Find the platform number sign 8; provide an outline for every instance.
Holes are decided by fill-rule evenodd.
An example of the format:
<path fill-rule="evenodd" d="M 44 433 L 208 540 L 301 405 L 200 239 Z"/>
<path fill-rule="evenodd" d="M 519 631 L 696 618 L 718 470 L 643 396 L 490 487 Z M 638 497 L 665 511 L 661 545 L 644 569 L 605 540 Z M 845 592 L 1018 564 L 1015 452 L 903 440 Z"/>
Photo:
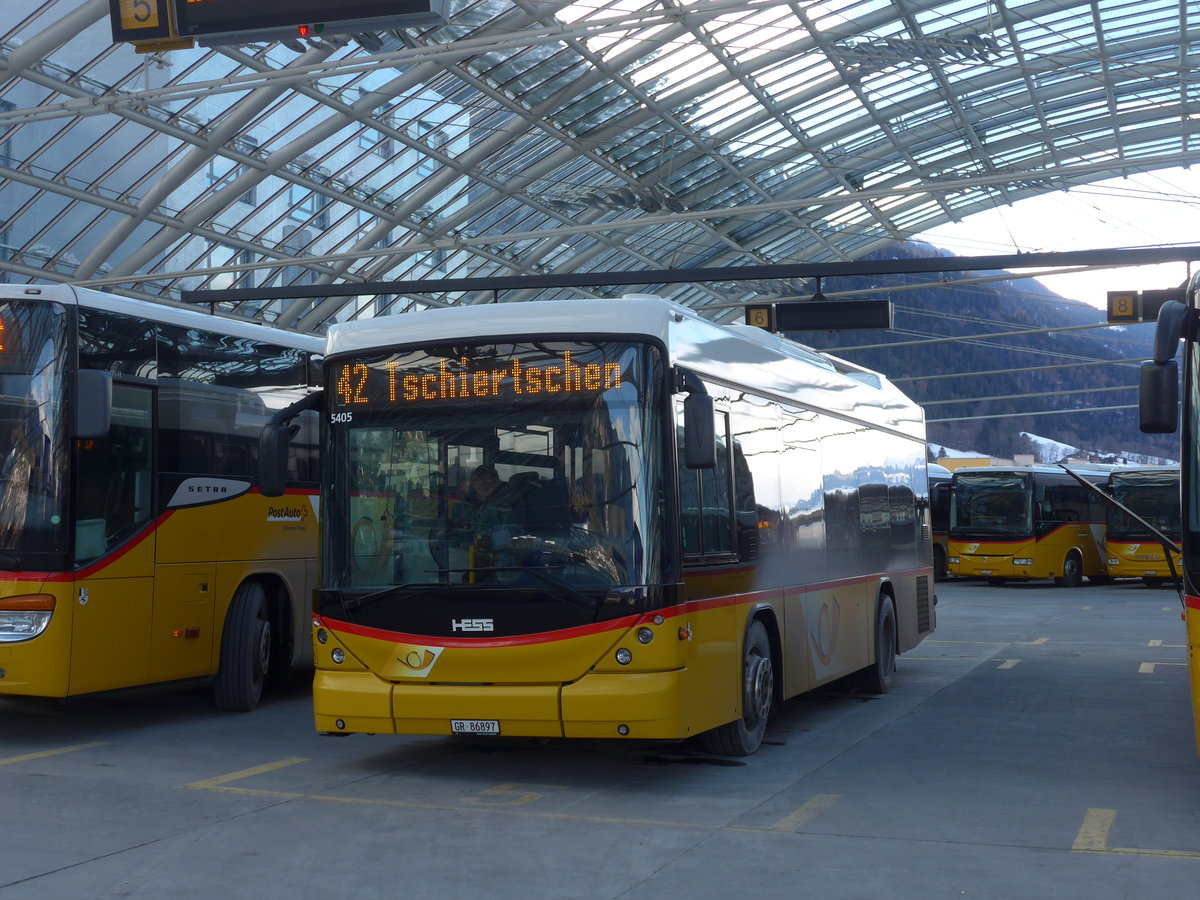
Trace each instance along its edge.
<path fill-rule="evenodd" d="M 1107 322 L 1136 322 L 1140 320 L 1139 297 L 1139 291 L 1109 291 L 1107 295 Z"/>

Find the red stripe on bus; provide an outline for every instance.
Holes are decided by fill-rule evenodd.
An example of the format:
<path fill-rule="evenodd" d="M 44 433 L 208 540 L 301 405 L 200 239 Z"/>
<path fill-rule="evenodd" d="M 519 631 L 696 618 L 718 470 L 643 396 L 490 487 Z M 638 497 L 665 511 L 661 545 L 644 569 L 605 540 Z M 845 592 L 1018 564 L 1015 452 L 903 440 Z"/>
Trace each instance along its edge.
<path fill-rule="evenodd" d="M 84 568 L 73 572 L 0 572 L 0 579 L 18 581 L 40 581 L 56 583 L 70 582 L 79 579 L 90 577 L 114 563 L 138 546 L 151 535 L 173 514 L 174 510 L 168 509 L 156 519 L 149 522 L 137 533 L 135 538 L 124 543 L 113 553 L 103 557 Z"/>
<path fill-rule="evenodd" d="M 370 627 L 315 615 L 318 625 L 331 631 L 393 642 L 423 644 L 451 648 L 489 648 L 533 645 L 628 629 L 645 622 L 650 622 L 656 614 L 666 617 L 683 617 L 696 612 L 733 606 L 770 602 L 782 599 L 785 590 L 777 588 L 745 594 L 690 600 L 674 606 L 596 623 L 559 630 L 500 638 L 449 638 L 415 634 Z M 882 576 L 872 575 L 795 587 L 805 591 L 827 590 L 875 581 Z M 930 569 L 917 569 L 916 573 L 928 573 Z"/>
<path fill-rule="evenodd" d="M 1200 597 L 1189 595 L 1185 595 L 1185 604 L 1187 608 L 1200 611 Z"/>

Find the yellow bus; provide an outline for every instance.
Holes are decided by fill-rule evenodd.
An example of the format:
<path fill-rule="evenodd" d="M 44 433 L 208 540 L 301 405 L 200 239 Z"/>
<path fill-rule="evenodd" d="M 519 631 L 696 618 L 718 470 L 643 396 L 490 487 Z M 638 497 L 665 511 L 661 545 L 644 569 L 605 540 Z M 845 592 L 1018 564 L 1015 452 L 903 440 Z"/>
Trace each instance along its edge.
<path fill-rule="evenodd" d="M 331 327 L 326 348 L 322 496 L 322 573 L 314 618 L 314 714 L 318 732 L 679 740 L 702 734 L 713 752 L 744 756 L 757 750 L 776 702 L 855 673 L 864 690 L 882 694 L 891 684 L 897 655 L 913 647 L 935 628 L 923 411 L 880 375 L 834 360 L 755 328 L 716 325 L 682 306 L 651 297 L 485 305 L 430 311 Z M 267 466 L 287 444 L 284 422 L 263 439 Z"/>
<path fill-rule="evenodd" d="M 1146 528 L 1144 523 L 1148 523 L 1177 544 L 1180 539 L 1180 468 L 1175 465 L 1120 469 L 1110 472 L 1104 490 L 1136 517 L 1116 506 L 1108 506 L 1106 536 L 1106 558 L 1107 574 L 1113 578 L 1141 578 L 1147 586 L 1156 587 L 1174 578 L 1180 570 L 1180 555 L 1172 550 L 1170 560 L 1160 540 Z"/>
<path fill-rule="evenodd" d="M 255 476 L 260 438 L 266 422 L 309 392 L 324 341 L 189 310 L 65 286 L 0 285 L 0 424 L 6 436 L 0 473 L 0 695 L 62 697 L 181 679 L 211 677 L 218 707 L 244 711 L 258 704 L 265 681 L 284 679 L 291 668 L 310 659 L 309 621 L 317 545 L 318 426 L 314 413 L 298 415 L 284 495 L 269 499 L 257 489 Z"/>
<path fill-rule="evenodd" d="M 1097 584 L 1109 580 L 1104 567 L 1104 502 L 1059 467 L 968 467 L 953 472 L 947 566 L 951 575 L 985 579 L 990 583 L 1051 578 L 1060 586 L 1077 587 L 1085 576 Z M 1103 483 L 1108 471 L 1101 468 L 1071 467 L 1092 483 Z"/>
<path fill-rule="evenodd" d="M 941 464 L 929 463 L 927 467 L 930 499 L 930 512 L 933 547 L 933 568 L 935 580 L 944 580 L 949 574 L 947 562 L 948 555 L 950 506 L 950 493 L 952 472 Z"/>

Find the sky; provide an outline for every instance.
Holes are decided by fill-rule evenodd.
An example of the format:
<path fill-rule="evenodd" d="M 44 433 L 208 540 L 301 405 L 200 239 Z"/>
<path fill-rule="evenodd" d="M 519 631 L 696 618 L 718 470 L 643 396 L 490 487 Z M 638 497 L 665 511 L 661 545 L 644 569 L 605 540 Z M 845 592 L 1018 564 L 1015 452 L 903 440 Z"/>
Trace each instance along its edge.
<path fill-rule="evenodd" d="M 1034 197 L 925 232 L 918 238 L 961 256 L 979 256 L 1016 253 L 1178 245 L 1200 245 L 1200 168 L 1162 170 Z M 1043 284 L 1064 297 L 1105 309 L 1108 290 L 1141 290 L 1177 287 L 1189 277 L 1188 264 L 1179 262 L 1157 266 L 1112 268 L 1073 274 L 1038 277 Z"/>

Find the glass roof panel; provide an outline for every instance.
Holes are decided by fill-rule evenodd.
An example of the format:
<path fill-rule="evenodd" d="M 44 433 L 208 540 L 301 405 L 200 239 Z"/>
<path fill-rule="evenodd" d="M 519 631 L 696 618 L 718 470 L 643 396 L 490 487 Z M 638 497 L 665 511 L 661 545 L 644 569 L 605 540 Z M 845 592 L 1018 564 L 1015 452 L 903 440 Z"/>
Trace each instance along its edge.
<path fill-rule="evenodd" d="M 1191 115 L 1200 87 L 1179 64 L 1200 46 L 1200 9 L 1177 0 L 917 0 L 823 0 L 802 4 L 762 0 L 453 0 L 449 24 L 142 54 L 110 41 L 106 0 L 7 0 L 0 48 L 0 278 L 63 281 L 174 301 L 184 289 L 248 286 L 285 294 L 287 285 L 394 279 L 413 280 L 846 258 L 959 215 L 1038 191 L 1102 180 L 1140 166 L 1167 167 L 1200 161 Z M 226 303 L 233 313 L 313 331 L 336 319 L 398 313 L 416 301 L 389 295 L 294 302 L 282 296 Z M 486 296 L 422 291 L 419 305 L 478 302 Z M 702 285 L 672 290 L 700 308 L 725 294 Z"/>

